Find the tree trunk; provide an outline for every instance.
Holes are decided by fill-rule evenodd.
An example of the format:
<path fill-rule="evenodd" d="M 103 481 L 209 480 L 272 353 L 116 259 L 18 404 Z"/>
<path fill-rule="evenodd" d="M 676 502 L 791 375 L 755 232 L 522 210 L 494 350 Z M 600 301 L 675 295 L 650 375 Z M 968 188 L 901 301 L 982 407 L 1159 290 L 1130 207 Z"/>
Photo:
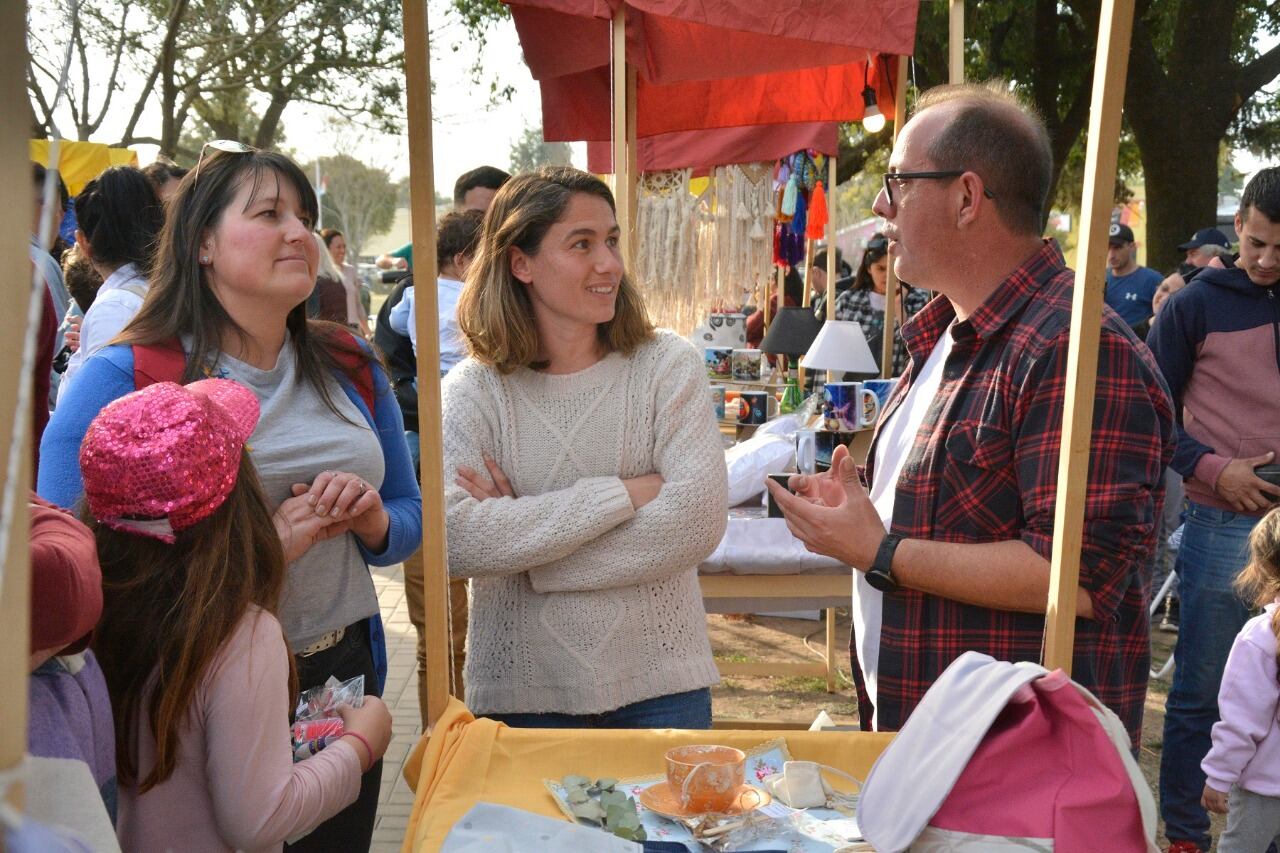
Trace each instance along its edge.
<path fill-rule="evenodd" d="M 1230 29 L 1236 3 L 1225 3 L 1215 12 L 1208 1 L 1180 5 L 1174 40 L 1166 66 L 1159 60 L 1145 19 L 1136 17 L 1126 84 L 1125 111 L 1140 150 L 1146 190 L 1147 224 L 1146 265 L 1167 273 L 1183 259 L 1176 247 L 1198 229 L 1216 223 L 1219 147 L 1241 103 L 1225 95 L 1233 90 L 1233 77 L 1237 69 L 1229 50 Z"/>
<path fill-rule="evenodd" d="M 1147 223 L 1146 234 L 1146 265 L 1167 275 L 1184 259 L 1176 247 L 1187 240 L 1197 229 L 1215 225 L 1216 219 L 1218 175 L 1218 158 L 1221 133 L 1211 129 L 1207 131 L 1160 134 L 1140 140 L 1142 164 L 1145 178 Z"/>
<path fill-rule="evenodd" d="M 261 149 L 267 149 L 273 146 L 283 112 L 291 100 L 292 92 L 281 87 L 272 92 L 271 100 L 267 108 L 262 114 L 258 127 L 254 145 Z"/>

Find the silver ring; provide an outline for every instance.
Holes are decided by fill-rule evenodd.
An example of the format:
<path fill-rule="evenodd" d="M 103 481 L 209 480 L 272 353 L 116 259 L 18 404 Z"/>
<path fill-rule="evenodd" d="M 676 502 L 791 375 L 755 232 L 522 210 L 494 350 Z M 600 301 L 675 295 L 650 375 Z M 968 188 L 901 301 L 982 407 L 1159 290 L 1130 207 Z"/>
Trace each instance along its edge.
<path fill-rule="evenodd" d="M 362 495 L 370 488 L 363 481 L 359 481 L 360 494 Z"/>

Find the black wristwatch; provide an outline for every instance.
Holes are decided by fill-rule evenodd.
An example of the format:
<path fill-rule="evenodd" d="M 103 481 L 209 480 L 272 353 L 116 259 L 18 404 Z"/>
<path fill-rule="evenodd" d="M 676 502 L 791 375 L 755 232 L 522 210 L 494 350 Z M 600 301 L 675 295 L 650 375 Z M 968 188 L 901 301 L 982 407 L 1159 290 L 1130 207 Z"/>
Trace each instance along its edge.
<path fill-rule="evenodd" d="M 899 584 L 892 574 L 891 567 L 893 556 L 903 536 L 890 533 L 885 535 L 879 546 L 872 565 L 865 573 L 865 579 L 873 588 L 882 592 L 891 592 L 899 589 Z"/>

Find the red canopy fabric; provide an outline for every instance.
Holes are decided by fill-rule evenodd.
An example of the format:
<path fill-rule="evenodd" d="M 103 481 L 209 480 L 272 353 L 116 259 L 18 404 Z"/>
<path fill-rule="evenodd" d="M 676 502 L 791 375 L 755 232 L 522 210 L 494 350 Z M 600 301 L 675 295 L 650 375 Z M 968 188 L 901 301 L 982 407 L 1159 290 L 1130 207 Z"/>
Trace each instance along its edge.
<path fill-rule="evenodd" d="M 643 138 L 698 130 L 860 120 L 864 110 L 862 89 L 870 84 L 887 119 L 894 118 L 890 62 L 878 55 L 913 52 L 917 0 L 626 0 L 628 64 L 637 69 L 637 136 Z M 551 141 L 607 141 L 611 138 L 610 18 L 624 0 L 504 0 L 511 8 L 528 66 L 541 85 L 545 140 Z M 746 159 L 771 159 L 771 154 Z"/>
<path fill-rule="evenodd" d="M 764 74 L 738 78 L 683 82 L 664 85 L 637 82 L 637 137 L 644 137 L 690 130 L 815 122 L 858 121 L 864 116 L 862 93 L 865 63 Z M 607 141 L 611 138 L 610 79 L 608 66 L 541 81 L 544 138 L 548 141 Z M 886 61 L 874 61 L 865 78 L 877 94 L 879 109 L 890 120 L 894 110 L 892 74 L 885 74 Z"/>
<path fill-rule="evenodd" d="M 869 52 L 900 55 L 913 53 L 918 0 L 659 0 L 626 0 L 628 64 L 637 69 L 642 80 L 653 83 L 715 79 L 865 61 Z M 610 19 L 622 0 L 502 0 L 511 8 L 527 63 L 535 79 L 542 80 L 610 64 Z"/>
<path fill-rule="evenodd" d="M 644 172 L 692 167 L 696 174 L 716 166 L 781 158 L 799 150 L 810 149 L 829 155 L 837 154 L 838 130 L 836 123 L 801 123 L 665 133 L 638 139 L 638 170 Z M 597 173 L 612 172 L 612 149 L 607 141 L 588 142 L 588 170 Z"/>

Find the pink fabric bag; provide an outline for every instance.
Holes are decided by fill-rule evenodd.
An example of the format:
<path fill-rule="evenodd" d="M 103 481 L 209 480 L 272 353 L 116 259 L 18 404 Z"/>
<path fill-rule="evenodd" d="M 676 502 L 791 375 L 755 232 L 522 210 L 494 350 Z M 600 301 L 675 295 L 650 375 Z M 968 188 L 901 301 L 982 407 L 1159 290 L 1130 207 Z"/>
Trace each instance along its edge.
<path fill-rule="evenodd" d="M 1034 664 L 1009 664 L 971 651 L 953 663 L 928 693 L 873 769 L 859 799 L 858 818 L 863 834 L 879 851 L 968 851 L 1038 850 L 1062 853 L 1154 851 L 1155 810 L 1152 796 L 1130 752 L 1128 738 L 1120 721 L 1094 697 L 1059 670 L 1051 673 Z"/>

